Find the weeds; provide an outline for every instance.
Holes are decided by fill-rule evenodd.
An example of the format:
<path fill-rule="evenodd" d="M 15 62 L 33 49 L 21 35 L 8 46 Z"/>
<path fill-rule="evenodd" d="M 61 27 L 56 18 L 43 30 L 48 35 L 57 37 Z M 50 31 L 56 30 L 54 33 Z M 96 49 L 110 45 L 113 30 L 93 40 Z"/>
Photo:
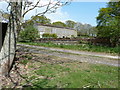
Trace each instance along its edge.
<path fill-rule="evenodd" d="M 25 65 L 30 61 L 26 60 L 21 60 L 20 63 L 24 65 Z"/>
<path fill-rule="evenodd" d="M 23 52 L 21 57 L 25 57 L 24 58 L 20 58 L 19 62 L 21 62 L 15 67 L 17 67 L 17 71 L 14 77 L 15 78 L 21 77 L 15 82 L 19 82 L 19 86 L 20 85 L 25 89 L 30 87 L 31 88 L 118 88 L 118 67 L 108 66 L 107 65 L 91 64 L 82 62 L 82 63 L 76 61 L 74 62 L 69 62 L 69 60 L 68 60 L 62 61 L 64 62 L 59 64 L 53 63 L 51 62 L 53 61 L 47 61 L 45 58 L 44 61 L 46 60 L 46 62 L 38 61 L 38 59 L 41 59 L 41 56 L 36 58 L 37 59 L 31 60 L 33 59 L 28 60 L 29 54 L 26 54 L 26 56 L 24 52 Z M 27 64 L 28 65 L 29 68 L 27 68 L 21 67 Z M 63 58 L 59 58 L 59 60 L 63 60 Z M 34 54 L 32 57 L 36 57 Z M 20 75 L 21 76 L 16 76 L 16 75 Z M 51 58 L 53 58 L 52 56 Z M 26 63 L 30 63 L 28 64 Z"/>
<path fill-rule="evenodd" d="M 73 50 L 78 50 L 82 51 L 80 50 L 86 51 L 99 52 L 111 53 L 115 54 L 119 53 L 120 46 L 114 47 L 115 48 L 103 46 L 98 46 L 87 44 L 71 45 L 67 45 L 61 44 L 60 45 L 49 42 L 50 43 L 41 43 L 29 42 L 25 42 L 27 43 L 23 43 L 21 44 L 26 44 L 40 46 L 50 47 L 59 48 L 63 48 Z"/>

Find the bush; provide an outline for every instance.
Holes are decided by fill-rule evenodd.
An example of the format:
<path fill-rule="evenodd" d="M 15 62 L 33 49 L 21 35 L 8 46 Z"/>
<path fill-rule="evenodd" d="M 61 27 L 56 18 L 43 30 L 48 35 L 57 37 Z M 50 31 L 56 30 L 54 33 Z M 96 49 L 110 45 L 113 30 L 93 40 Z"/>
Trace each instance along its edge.
<path fill-rule="evenodd" d="M 55 34 L 44 33 L 42 36 L 44 38 L 57 38 L 57 35 Z"/>
<path fill-rule="evenodd" d="M 48 37 L 49 39 L 50 35 L 49 33 L 44 33 L 42 36 L 42 37 L 47 38 Z"/>
<path fill-rule="evenodd" d="M 55 34 L 51 34 L 51 37 L 56 38 L 57 38 L 57 35 Z"/>
<path fill-rule="evenodd" d="M 39 38 L 38 30 L 32 26 L 29 26 L 27 27 L 23 30 L 20 32 L 19 37 L 19 41 L 23 41 L 27 42 L 37 40 L 35 39 Z"/>
<path fill-rule="evenodd" d="M 71 38 L 74 38 L 76 36 L 72 35 L 71 34 Z"/>

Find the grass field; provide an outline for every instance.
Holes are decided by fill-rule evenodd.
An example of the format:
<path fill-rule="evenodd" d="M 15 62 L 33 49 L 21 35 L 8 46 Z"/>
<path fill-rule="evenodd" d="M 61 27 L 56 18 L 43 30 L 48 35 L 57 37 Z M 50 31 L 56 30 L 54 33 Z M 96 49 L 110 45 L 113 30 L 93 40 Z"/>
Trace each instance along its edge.
<path fill-rule="evenodd" d="M 60 64 L 50 64 L 34 62 L 34 64 L 32 61 L 32 63 L 29 67 L 30 70 L 34 68 L 32 67 L 37 68 L 29 72 L 29 73 L 28 77 L 26 74 L 25 77 L 27 77 L 28 81 L 32 81 L 32 87 L 37 88 L 117 88 L 118 86 L 118 69 L 119 68 L 115 67 L 100 65 L 92 65 L 85 63 L 79 64 L 79 62 L 70 63 Z M 35 67 L 36 66 L 38 67 Z"/>
<path fill-rule="evenodd" d="M 22 69 L 18 71 L 24 70 L 24 74 L 22 74 L 22 77 L 27 81 L 21 82 L 21 85 L 24 85 L 29 82 L 32 88 L 118 88 L 118 67 L 115 67 L 104 65 L 84 63 L 75 61 L 71 62 L 68 60 L 69 61 L 63 60 L 61 57 L 62 62 L 58 63 L 55 63 L 58 61 L 52 62 L 52 58 L 56 60 L 58 60 L 58 58 L 56 57 L 48 57 L 51 59 L 47 59 L 43 56 L 41 56 L 45 59 L 43 61 L 35 60 L 31 59 L 31 54 L 30 56 L 26 56 L 25 55 L 26 59 L 21 60 L 19 65 L 27 65 L 27 69 L 23 70 L 21 67 L 20 69 Z M 60 57 L 59 60 L 60 62 Z M 37 57 L 36 55 L 35 57 Z"/>
<path fill-rule="evenodd" d="M 120 50 L 120 46 L 118 47 L 113 47 L 115 48 L 110 47 L 100 46 L 91 45 L 87 44 L 73 45 L 66 45 L 60 44 L 62 45 L 57 45 L 53 43 L 49 42 L 50 43 L 40 43 L 30 42 L 26 42 L 22 43 L 24 42 L 19 42 L 19 43 L 32 45 L 41 46 L 49 47 L 62 48 L 74 50 L 80 50 L 87 51 L 98 52 L 102 52 L 109 53 L 118 54 Z"/>
<path fill-rule="evenodd" d="M 30 86 L 33 88 L 118 88 L 118 73 L 119 68 L 117 67 L 110 66 L 97 64 L 92 64 L 75 61 L 73 61 L 65 60 L 64 58 L 49 56 L 41 56 L 40 54 L 39 58 L 36 56 L 21 54 L 22 55 L 22 59 L 21 59 L 19 64 L 21 68 L 21 64 L 22 65 L 26 67 L 27 65 L 27 69 L 23 70 L 25 69 L 19 68 L 22 70 L 18 70 L 24 72 L 21 76 L 25 79 L 25 80 L 21 82 L 21 86 L 23 86 L 27 83 L 30 83 Z M 27 43 L 23 43 L 25 44 L 41 46 L 50 47 L 63 48 L 75 50 L 83 50 L 90 51 L 103 52 L 114 53 L 118 53 L 118 48 L 113 48 L 88 45 L 56 45 L 52 43 L 36 43 L 31 42 Z"/>

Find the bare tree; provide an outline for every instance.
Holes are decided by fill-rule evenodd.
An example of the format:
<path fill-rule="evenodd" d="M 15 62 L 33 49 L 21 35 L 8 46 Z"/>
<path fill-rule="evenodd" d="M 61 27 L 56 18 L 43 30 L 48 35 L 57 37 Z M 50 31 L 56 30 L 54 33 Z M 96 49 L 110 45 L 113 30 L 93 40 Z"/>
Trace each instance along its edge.
<path fill-rule="evenodd" d="M 13 13 L 15 17 L 16 15 L 15 20 L 17 21 L 16 24 L 17 22 L 17 27 L 20 27 L 18 28 L 17 29 L 18 34 L 21 29 L 22 28 L 20 28 L 23 22 L 24 22 L 24 18 L 27 13 L 35 9 L 43 8 L 45 9 L 35 15 L 36 16 L 40 15 L 44 15 L 46 13 L 54 13 L 57 9 L 58 8 L 59 8 L 65 5 L 70 3 L 71 0 L 32 0 L 34 1 L 30 0 L 18 0 L 18 2 L 9 2 L 9 7 L 11 7 L 10 11 L 11 10 Z M 14 10 L 12 10 L 12 9 L 13 6 L 13 9 L 16 9 Z M 45 4 L 42 4 L 43 3 Z"/>
<path fill-rule="evenodd" d="M 12 2 L 13 1 L 11 0 L 10 0 L 11 2 L 7 2 L 9 5 L 8 4 L 9 15 L 10 13 L 8 27 L 5 38 L 2 48 L 0 52 L 0 74 L 2 75 L 6 75 L 4 74 L 8 75 L 9 73 L 9 71 L 13 62 L 14 56 L 15 58 L 16 44 L 16 39 L 20 30 L 21 30 L 22 24 L 24 20 L 25 15 L 30 11 L 34 9 L 40 8 L 44 8 L 44 10 L 36 14 L 39 15 L 43 15 L 48 12 L 51 13 L 55 12 L 57 8 L 58 8 L 65 5 L 70 3 L 71 0 L 64 0 L 66 1 L 60 0 L 48 0 L 47 1 L 48 2 L 43 4 L 42 5 L 43 1 L 41 0 L 36 0 L 33 2 L 34 1 L 22 0 L 16 0 L 16 2 Z M 45 2 L 46 0 L 44 0 Z"/>

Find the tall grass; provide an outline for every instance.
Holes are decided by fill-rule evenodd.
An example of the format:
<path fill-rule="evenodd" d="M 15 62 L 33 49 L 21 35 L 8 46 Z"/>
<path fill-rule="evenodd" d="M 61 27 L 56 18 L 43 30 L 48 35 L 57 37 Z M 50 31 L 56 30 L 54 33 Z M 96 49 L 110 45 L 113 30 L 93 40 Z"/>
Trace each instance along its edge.
<path fill-rule="evenodd" d="M 21 42 L 19 43 L 32 45 L 41 46 L 50 47 L 61 48 L 73 50 L 79 50 L 86 51 L 99 52 L 112 53 L 116 54 L 119 53 L 120 47 L 120 46 L 114 47 L 101 46 L 97 46 L 88 44 L 84 44 L 74 45 L 69 45 L 59 44 L 55 44 L 50 42 L 46 43 L 42 43 L 30 42 L 23 42 L 25 43 Z"/>

